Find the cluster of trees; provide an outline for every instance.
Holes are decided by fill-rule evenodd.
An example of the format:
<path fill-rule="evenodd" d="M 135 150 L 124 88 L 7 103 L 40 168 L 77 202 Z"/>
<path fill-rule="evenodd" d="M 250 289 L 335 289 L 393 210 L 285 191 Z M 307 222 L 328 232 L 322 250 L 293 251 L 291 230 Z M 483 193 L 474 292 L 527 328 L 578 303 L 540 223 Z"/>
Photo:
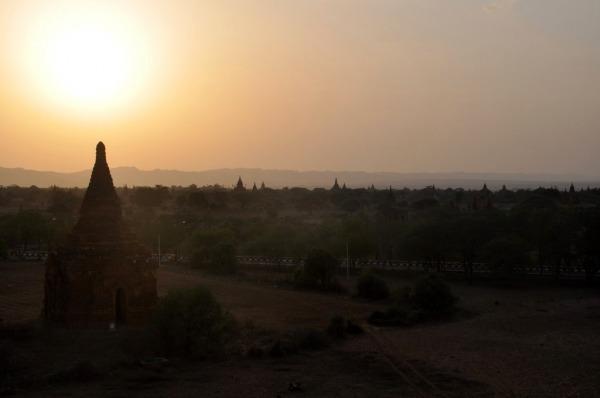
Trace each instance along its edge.
<path fill-rule="evenodd" d="M 313 248 L 319 248 L 339 258 L 348 256 L 354 260 L 371 258 L 413 260 L 428 264 L 434 268 L 448 261 L 462 262 L 468 275 L 472 275 L 474 263 L 486 262 L 500 275 L 510 274 L 515 265 L 541 265 L 553 267 L 558 277 L 561 269 L 573 267 L 584 267 L 590 279 L 596 274 L 600 266 L 600 211 L 596 208 L 529 208 L 519 206 L 509 211 L 491 210 L 469 213 L 447 210 L 431 211 L 408 220 L 392 220 L 360 214 L 336 218 L 327 218 L 318 223 L 304 223 L 300 220 L 282 219 L 278 220 L 260 219 L 241 220 L 235 218 L 217 221 L 211 226 L 204 226 L 193 232 L 181 245 L 189 250 L 198 247 L 210 246 L 216 242 L 225 242 L 237 248 L 238 253 L 251 255 L 304 257 Z"/>
<path fill-rule="evenodd" d="M 17 248 L 27 250 L 31 248 L 45 248 L 55 242 L 58 237 L 63 235 L 66 231 L 65 224 L 60 222 L 56 219 L 42 212 L 34 210 L 20 210 L 19 212 L 0 215 L 0 257 L 6 257 L 9 248 Z"/>
<path fill-rule="evenodd" d="M 461 261 L 469 274 L 475 262 L 487 262 L 500 272 L 509 273 L 514 265 L 541 264 L 555 268 L 584 267 L 591 279 L 600 266 L 600 189 L 561 191 L 555 188 L 541 188 L 534 190 L 469 191 L 460 189 L 438 189 L 432 187 L 416 190 L 339 189 L 335 190 L 294 188 L 235 191 L 218 186 L 204 187 L 157 187 L 118 188 L 125 215 L 147 246 L 156 247 L 159 235 L 163 249 L 190 257 L 197 252 L 206 259 L 230 256 L 230 252 L 249 255 L 305 257 L 312 249 L 321 249 L 338 257 L 413 260 L 435 265 L 448 261 Z M 52 188 L 47 189 L 10 187 L 0 189 L 0 251 L 33 244 L 50 245 L 59 242 L 76 220 L 83 190 Z"/>

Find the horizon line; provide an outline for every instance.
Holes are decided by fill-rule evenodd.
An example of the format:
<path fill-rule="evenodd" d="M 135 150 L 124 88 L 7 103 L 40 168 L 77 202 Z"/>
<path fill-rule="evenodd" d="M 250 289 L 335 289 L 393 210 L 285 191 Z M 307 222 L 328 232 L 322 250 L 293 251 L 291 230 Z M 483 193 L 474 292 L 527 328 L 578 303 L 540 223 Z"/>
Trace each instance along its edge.
<path fill-rule="evenodd" d="M 472 175 L 511 176 L 509 175 L 528 177 L 526 176 L 575 178 L 600 181 L 600 176 L 566 172 L 512 171 L 377 171 L 355 170 L 313 169 L 298 169 L 250 167 L 225 167 L 191 170 L 164 168 L 145 169 L 130 165 L 128 166 L 111 166 L 110 170 L 119 169 L 132 169 L 142 172 L 167 172 L 190 173 L 202 173 L 214 171 L 236 171 L 240 170 L 255 171 L 281 172 L 300 173 L 330 173 L 328 174 L 343 173 L 378 174 L 383 175 L 387 174 L 408 175 Z M 44 170 L 28 168 L 20 166 L 14 167 L 8 167 L 0 165 L 0 169 L 18 170 L 45 173 L 64 174 L 77 174 L 91 171 L 93 167 L 71 171 Z"/>

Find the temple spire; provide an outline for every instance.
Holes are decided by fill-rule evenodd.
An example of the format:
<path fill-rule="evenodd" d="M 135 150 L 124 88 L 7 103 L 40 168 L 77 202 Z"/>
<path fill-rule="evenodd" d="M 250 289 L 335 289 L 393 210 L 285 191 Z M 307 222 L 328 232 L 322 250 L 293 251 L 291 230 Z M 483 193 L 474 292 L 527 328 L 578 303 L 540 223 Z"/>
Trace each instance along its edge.
<path fill-rule="evenodd" d="M 86 197 L 90 194 L 95 194 L 95 196 L 105 196 L 109 195 L 112 196 L 115 191 L 111 174 L 107 162 L 105 145 L 101 142 L 99 142 L 96 147 L 96 158 L 87 192 Z"/>
<path fill-rule="evenodd" d="M 242 192 L 246 190 L 246 189 L 241 178 L 241 176 L 239 176 L 237 183 L 234 189 L 234 191 L 238 192 Z"/>
<path fill-rule="evenodd" d="M 340 190 L 339 183 L 338 185 L 338 180 L 336 177 L 335 180 L 334 184 L 331 189 L 332 191 L 336 191 Z"/>
<path fill-rule="evenodd" d="M 101 140 L 97 145 L 96 148 L 96 163 L 100 160 L 106 162 L 106 150 L 105 146 Z"/>
<path fill-rule="evenodd" d="M 119 218 L 121 214 L 120 203 L 116 191 L 114 187 L 112 178 L 106 158 L 106 149 L 103 143 L 99 142 L 96 147 L 96 158 L 89 184 L 82 203 L 81 210 L 81 214 L 82 218 L 92 216 L 95 218 L 102 218 L 106 217 L 109 219 Z"/>

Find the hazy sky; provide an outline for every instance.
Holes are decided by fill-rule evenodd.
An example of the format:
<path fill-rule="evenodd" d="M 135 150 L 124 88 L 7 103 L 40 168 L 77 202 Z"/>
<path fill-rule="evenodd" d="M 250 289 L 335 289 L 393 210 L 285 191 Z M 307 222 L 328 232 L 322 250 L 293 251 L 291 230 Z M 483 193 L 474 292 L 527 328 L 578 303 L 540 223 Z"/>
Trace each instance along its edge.
<path fill-rule="evenodd" d="M 2 0 L 0 6 L 0 166 L 66 171 L 90 168 L 95 144 L 101 138 L 107 145 L 110 165 L 193 170 L 227 167 L 425 172 L 450 171 L 575 173 L 600 177 L 600 0 L 362 0 L 118 1 L 110 2 Z"/>

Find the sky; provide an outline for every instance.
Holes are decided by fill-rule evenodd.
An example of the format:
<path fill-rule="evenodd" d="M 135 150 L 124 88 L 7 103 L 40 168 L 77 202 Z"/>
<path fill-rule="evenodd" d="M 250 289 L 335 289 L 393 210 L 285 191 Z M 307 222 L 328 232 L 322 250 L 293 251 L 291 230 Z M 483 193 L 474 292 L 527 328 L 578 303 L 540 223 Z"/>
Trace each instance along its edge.
<path fill-rule="evenodd" d="M 106 142 L 110 166 L 191 170 L 245 167 L 304 170 L 350 170 L 410 172 L 499 172 L 573 174 L 600 178 L 600 0 L 306 0 L 132 1 L 3 0 L 0 4 L 0 166 L 72 172 L 91 167 L 96 141 Z"/>

